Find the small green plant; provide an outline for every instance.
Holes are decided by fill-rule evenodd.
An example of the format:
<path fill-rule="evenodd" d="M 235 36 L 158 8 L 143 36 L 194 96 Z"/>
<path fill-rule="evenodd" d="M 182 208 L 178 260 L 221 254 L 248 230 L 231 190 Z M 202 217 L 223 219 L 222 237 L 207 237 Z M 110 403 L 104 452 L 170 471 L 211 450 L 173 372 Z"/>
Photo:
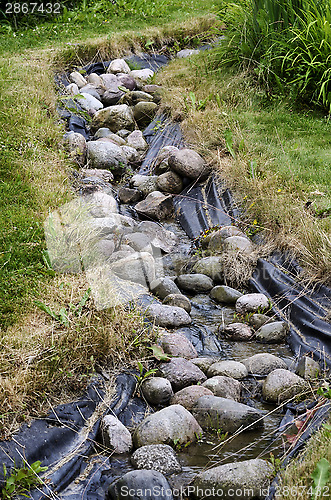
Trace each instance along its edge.
<path fill-rule="evenodd" d="M 270 462 L 274 469 L 274 473 L 277 474 L 281 469 L 281 459 L 275 457 L 273 453 L 271 451 L 268 461 Z"/>
<path fill-rule="evenodd" d="M 330 384 L 325 383 L 324 386 L 318 388 L 317 392 L 318 393 L 316 394 L 324 397 L 328 399 L 331 399 L 331 389 L 329 385 Z"/>
<path fill-rule="evenodd" d="M 137 380 L 138 387 L 141 387 L 142 383 L 147 379 L 153 375 L 157 372 L 157 369 L 151 369 L 147 371 L 144 374 L 144 367 L 140 361 L 137 362 L 139 373 L 139 375 L 135 374 L 135 376 Z"/>
<path fill-rule="evenodd" d="M 212 95 L 210 95 L 203 99 L 197 100 L 195 93 L 191 91 L 184 99 L 184 103 L 187 111 L 203 111 L 205 108 L 208 101 L 212 99 Z"/>
<path fill-rule="evenodd" d="M 227 149 L 231 155 L 235 160 L 236 156 L 234 149 L 234 143 L 232 131 L 230 129 L 226 129 L 224 133 L 224 138 Z"/>
<path fill-rule="evenodd" d="M 329 480 L 330 476 L 330 463 L 326 458 L 322 458 L 317 464 L 316 467 L 311 475 L 312 480 L 313 478 L 312 495 L 312 500 L 319 498 L 323 494 L 323 490 Z"/>
<path fill-rule="evenodd" d="M 49 467 L 41 467 L 41 461 L 37 461 L 30 465 L 26 462 L 24 462 L 22 468 L 14 467 L 9 476 L 6 466 L 3 464 L 3 473 L 5 481 L 5 484 L 1 491 L 2 497 L 3 500 L 9 500 L 20 495 L 28 497 L 27 493 L 34 487 L 39 484 L 43 484 L 39 476 L 40 473 L 46 471 Z"/>
<path fill-rule="evenodd" d="M 88 288 L 80 301 L 77 305 L 70 303 L 68 307 L 69 307 L 69 311 L 64 307 L 60 308 L 59 312 L 57 312 L 47 305 L 39 300 L 35 300 L 34 303 L 43 311 L 50 315 L 54 320 L 58 322 L 65 327 L 69 327 L 70 324 L 69 313 L 70 310 L 76 317 L 80 317 L 83 309 L 90 297 L 91 292 L 91 288 Z"/>

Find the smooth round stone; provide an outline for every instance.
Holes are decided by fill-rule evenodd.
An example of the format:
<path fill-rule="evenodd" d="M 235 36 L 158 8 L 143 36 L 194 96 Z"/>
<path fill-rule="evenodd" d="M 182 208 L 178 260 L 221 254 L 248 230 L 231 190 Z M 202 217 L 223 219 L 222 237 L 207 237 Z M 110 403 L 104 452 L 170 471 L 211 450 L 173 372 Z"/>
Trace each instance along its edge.
<path fill-rule="evenodd" d="M 222 282 L 223 278 L 223 273 L 222 262 L 220 257 L 214 256 L 208 256 L 210 257 L 205 257 L 201 259 L 194 265 L 193 270 L 195 273 L 199 273 L 204 274 L 210 277 L 214 282 L 218 283 Z"/>
<path fill-rule="evenodd" d="M 173 395 L 174 394 L 172 388 L 171 383 L 166 379 L 162 377 L 152 377 L 143 381 L 141 388 L 143 394 L 146 399 L 150 404 L 155 405 L 163 405 L 168 403 Z"/>
<path fill-rule="evenodd" d="M 188 313 L 192 312 L 191 311 L 191 303 L 189 299 L 184 295 L 180 293 L 174 293 L 167 295 L 163 300 L 163 304 L 172 306 L 181 307 Z"/>
<path fill-rule="evenodd" d="M 191 362 L 197 366 L 201 370 L 206 374 L 210 366 L 215 363 L 219 361 L 219 359 L 214 357 L 196 357 L 198 358 L 191 359 Z"/>
<path fill-rule="evenodd" d="M 140 469 L 128 472 L 119 479 L 112 483 L 111 484 L 108 491 L 108 500 L 127 500 L 131 499 L 138 500 L 155 500 L 154 491 L 159 492 L 158 499 L 165 500 L 173 500 L 170 486 L 164 475 L 157 471 Z M 134 496 L 128 494 L 131 492 L 136 492 Z"/>
<path fill-rule="evenodd" d="M 256 331 L 256 341 L 263 343 L 279 343 L 284 341 L 288 330 L 288 325 L 284 322 L 280 321 L 276 321 L 262 326 Z"/>
<path fill-rule="evenodd" d="M 240 382 L 232 377 L 222 376 L 217 376 L 210 378 L 201 385 L 208 389 L 216 396 L 228 399 L 231 399 L 239 402 L 241 397 L 242 386 Z"/>
<path fill-rule="evenodd" d="M 179 333 L 174 332 L 169 334 L 163 334 L 160 338 L 161 345 L 165 353 L 166 353 L 174 357 L 181 357 L 186 359 L 190 359 L 197 358 L 198 354 L 195 348 L 191 342 L 183 335 Z"/>
<path fill-rule="evenodd" d="M 164 278 L 158 278 L 151 283 L 150 288 L 151 292 L 157 296 L 162 300 L 166 298 L 168 295 L 173 294 L 180 294 L 180 291 L 177 286 L 172 279 L 171 279 L 167 277 L 162 277 Z M 174 304 L 166 304 L 169 305 L 176 305 Z M 147 234 L 146 237 L 148 238 Z"/>
<path fill-rule="evenodd" d="M 288 370 L 280 369 L 276 369 L 267 375 L 262 387 L 262 394 L 266 401 L 270 401 L 278 404 L 290 399 L 295 396 L 305 392 L 309 387 L 307 381 Z"/>
<path fill-rule="evenodd" d="M 232 288 L 225 285 L 220 285 L 213 288 L 210 293 L 210 297 L 214 300 L 220 303 L 231 304 L 235 304 L 238 298 L 242 296 L 243 294 L 237 290 Z"/>
<path fill-rule="evenodd" d="M 170 362 L 166 363 L 162 363 L 159 368 L 162 375 L 169 380 L 173 387 L 174 391 L 179 391 L 185 387 L 199 383 L 203 383 L 207 378 L 205 374 L 195 365 L 190 361 L 183 358 L 177 357 L 179 358 L 172 358 Z"/>
<path fill-rule="evenodd" d="M 228 360 L 220 361 L 211 365 L 208 370 L 207 373 L 208 378 L 220 375 L 231 377 L 239 380 L 246 377 L 248 374 L 248 370 L 244 364 L 236 361 Z"/>
<path fill-rule="evenodd" d="M 195 151 L 190 149 L 185 148 L 180 150 L 172 152 L 169 157 L 169 165 L 171 169 L 179 175 L 193 179 L 203 179 L 207 177 L 210 171 L 210 168 L 202 157 Z"/>
<path fill-rule="evenodd" d="M 185 408 L 190 411 L 197 400 L 201 397 L 207 395 L 213 395 L 213 392 L 207 388 L 203 386 L 194 385 L 185 388 L 177 392 L 171 399 L 169 404 L 180 404 Z"/>
<path fill-rule="evenodd" d="M 287 369 L 286 363 L 280 358 L 273 355 L 269 353 L 259 353 L 241 361 L 241 363 L 245 365 L 249 373 L 255 375 L 262 376 L 266 376 L 272 371 L 278 368 Z"/>
<path fill-rule="evenodd" d="M 233 236 L 228 238 L 223 241 L 223 249 L 224 251 L 233 252 L 241 252 L 247 254 L 249 254 L 253 252 L 255 248 L 254 244 L 247 238 L 245 237 L 237 236 Z"/>
<path fill-rule="evenodd" d="M 268 316 L 264 314 L 260 314 L 256 313 L 249 317 L 249 323 L 253 328 L 258 329 L 267 323 L 270 323 L 274 320 Z"/>
<path fill-rule="evenodd" d="M 143 102 L 138 102 L 134 107 L 133 114 L 134 112 L 134 118 L 136 121 L 140 126 L 144 126 L 150 123 L 154 117 L 156 113 L 158 107 L 156 103 L 152 102 L 148 102 L 142 101 Z"/>
<path fill-rule="evenodd" d="M 182 191 L 183 187 L 183 182 L 180 176 L 174 172 L 170 171 L 168 171 L 158 176 L 157 181 L 157 186 L 160 191 L 167 193 L 175 194 L 179 194 Z"/>
<path fill-rule="evenodd" d="M 228 338 L 234 341 L 245 341 L 249 340 L 253 337 L 254 333 L 254 332 L 251 327 L 243 323 L 232 323 L 227 325 L 226 325 L 222 331 L 223 335 Z"/>
<path fill-rule="evenodd" d="M 203 274 L 184 274 L 176 277 L 176 282 L 179 288 L 186 291 L 197 293 L 206 292 L 210 291 L 213 287 L 213 280 L 207 276 Z"/>
<path fill-rule="evenodd" d="M 252 313 L 260 312 L 269 308 L 269 303 L 268 299 L 264 294 L 258 293 L 251 293 L 253 294 L 248 294 L 240 296 L 238 299 L 235 306 L 236 310 L 239 314 L 244 314 L 254 312 Z"/>

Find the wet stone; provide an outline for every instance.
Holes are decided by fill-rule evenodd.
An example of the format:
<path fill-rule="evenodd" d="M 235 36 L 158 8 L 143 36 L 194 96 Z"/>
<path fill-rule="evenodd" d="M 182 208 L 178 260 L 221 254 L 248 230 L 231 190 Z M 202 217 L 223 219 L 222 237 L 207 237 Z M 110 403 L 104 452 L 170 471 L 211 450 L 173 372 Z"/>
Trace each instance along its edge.
<path fill-rule="evenodd" d="M 203 274 L 182 274 L 176 278 L 176 282 L 179 288 L 185 291 L 196 293 L 206 292 L 210 291 L 213 287 L 213 283 L 212 279 L 207 276 Z"/>
<path fill-rule="evenodd" d="M 288 325 L 284 322 L 280 321 L 276 321 L 262 326 L 256 331 L 256 340 L 262 343 L 279 343 L 284 341 L 288 330 Z"/>
<path fill-rule="evenodd" d="M 162 300 L 166 298 L 168 295 L 173 294 L 180 294 L 180 291 L 177 286 L 172 279 L 168 278 L 169 277 L 166 277 L 162 278 L 158 278 L 151 283 L 150 288 L 151 292 L 157 296 Z M 171 304 L 169 305 L 173 305 L 175 304 Z"/>
<path fill-rule="evenodd" d="M 247 294 L 240 297 L 236 302 L 235 306 L 237 313 L 241 314 L 252 313 L 250 312 L 256 313 L 254 312 L 262 311 L 269 308 L 269 303 L 268 299 L 264 294 L 258 293 L 254 293 L 252 294 Z"/>
<path fill-rule="evenodd" d="M 242 296 L 243 294 L 237 290 L 234 289 L 225 285 L 220 285 L 213 288 L 210 293 L 210 297 L 214 300 L 220 303 L 231 304 L 235 304 L 238 298 Z"/>
<path fill-rule="evenodd" d="M 296 370 L 296 374 L 306 380 L 312 380 L 316 379 L 319 375 L 321 370 L 320 367 L 319 363 L 307 356 L 302 356 L 304 357 L 301 357 L 298 363 Z"/>
<path fill-rule="evenodd" d="M 131 463 L 138 469 L 155 470 L 164 474 L 171 474 L 181 472 L 182 469 L 174 451 L 169 445 L 159 444 L 154 445 L 149 445 L 138 448 L 131 457 Z"/>
<path fill-rule="evenodd" d="M 277 369 L 268 374 L 268 375 L 264 382 L 262 389 L 263 397 L 267 400 L 278 404 L 290 399 L 294 396 L 302 393 L 308 389 L 308 383 L 302 378 L 288 370 L 282 369 Z"/>
<path fill-rule="evenodd" d="M 200 273 L 210 277 L 215 283 L 221 283 L 223 280 L 223 275 L 222 264 L 220 258 L 215 256 L 210 256 L 201 259 L 194 265 L 193 270 L 196 273 Z"/>
<path fill-rule="evenodd" d="M 268 316 L 264 314 L 258 314 L 256 313 L 251 316 L 250 317 L 248 322 L 253 328 L 258 329 L 267 323 L 271 323 L 273 320 Z"/>
<path fill-rule="evenodd" d="M 182 326 L 191 324 L 191 318 L 187 312 L 183 309 L 179 307 L 170 306 L 155 302 L 148 306 L 148 307 L 144 312 L 147 318 L 154 322 L 156 326 L 161 326 L 167 328 L 174 328 Z"/>
<path fill-rule="evenodd" d="M 224 328 L 221 332 L 225 337 L 230 339 L 234 341 L 246 341 L 251 339 L 254 333 L 251 327 L 243 323 L 231 323 L 224 327 Z"/>
<path fill-rule="evenodd" d="M 157 491 L 161 494 L 157 495 L 159 499 L 173 500 L 169 483 L 163 475 L 159 471 L 141 469 L 128 472 L 119 479 L 111 484 L 108 491 L 108 500 L 127 500 L 132 497 L 136 500 L 154 500 L 155 497 L 152 491 Z M 134 491 L 135 493 L 134 497 L 128 495 L 129 491 Z"/>
<path fill-rule="evenodd" d="M 163 304 L 173 306 L 180 307 L 184 309 L 187 313 L 191 313 L 191 303 L 189 299 L 184 295 L 180 293 L 172 293 L 168 295 L 163 299 Z"/>
<path fill-rule="evenodd" d="M 198 367 L 206 374 L 210 366 L 220 360 L 218 358 L 210 357 L 196 357 L 198 358 L 191 359 L 192 363 L 193 363 Z"/>

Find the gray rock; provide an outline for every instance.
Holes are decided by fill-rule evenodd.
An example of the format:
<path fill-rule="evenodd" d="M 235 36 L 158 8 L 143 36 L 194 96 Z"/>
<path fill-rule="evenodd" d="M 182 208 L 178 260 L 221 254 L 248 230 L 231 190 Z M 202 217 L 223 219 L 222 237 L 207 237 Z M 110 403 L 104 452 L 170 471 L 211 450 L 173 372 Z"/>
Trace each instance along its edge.
<path fill-rule="evenodd" d="M 193 386 L 186 387 L 176 393 L 171 399 L 170 404 L 180 404 L 189 411 L 191 411 L 194 405 L 199 398 L 206 395 L 213 395 L 213 393 L 207 388 L 200 385 L 191 385 Z"/>
<path fill-rule="evenodd" d="M 134 107 L 133 114 L 134 112 L 134 118 L 138 124 L 138 125 L 142 127 L 146 126 L 151 122 L 155 115 L 158 108 L 157 104 L 153 102 L 148 102 L 142 101 L 137 103 Z"/>
<path fill-rule="evenodd" d="M 155 265 L 154 260 L 150 253 L 146 252 L 134 252 L 128 256 L 121 259 L 111 264 L 111 269 L 116 275 L 122 279 L 139 283 L 145 286 L 152 282 L 155 278 Z"/>
<path fill-rule="evenodd" d="M 133 176 L 132 177 L 130 181 L 130 185 L 135 188 L 140 190 L 143 194 L 145 196 L 157 190 L 157 176 L 149 176 L 138 174 L 137 174 Z"/>
<path fill-rule="evenodd" d="M 320 366 L 318 362 L 307 356 L 302 356 L 299 361 L 296 370 L 296 374 L 306 380 L 312 380 L 316 379 L 319 375 L 321 370 L 320 371 Z"/>
<path fill-rule="evenodd" d="M 252 430 L 263 426 L 263 412 L 238 402 L 228 399 L 211 395 L 213 396 L 202 396 L 197 400 L 192 409 L 193 415 L 204 430 L 212 430 L 216 431 L 220 429 L 224 432 L 234 433 L 241 428 L 245 428 L 248 426 Z"/>
<path fill-rule="evenodd" d="M 244 314 L 252 312 L 257 312 L 262 311 L 269 308 L 269 303 L 268 299 L 264 294 L 258 293 L 254 293 L 250 294 L 247 294 L 240 297 L 237 301 L 235 306 L 236 310 L 239 314 Z"/>
<path fill-rule="evenodd" d="M 118 192 L 119 200 L 120 198 L 121 203 L 127 204 L 128 203 L 134 203 L 140 200 L 141 196 L 141 192 L 137 189 L 133 189 L 126 187 L 121 187 Z"/>
<path fill-rule="evenodd" d="M 180 175 L 193 179 L 202 179 L 207 177 L 210 171 L 210 168 L 199 154 L 194 151 L 190 149 L 183 149 L 176 151 L 172 152 L 169 157 L 169 165 L 171 169 Z"/>
<path fill-rule="evenodd" d="M 87 150 L 87 144 L 85 139 L 83 135 L 79 133 L 71 132 L 66 133 L 64 137 L 64 143 L 70 155 L 77 164 L 81 167 L 85 164 L 86 160 Z"/>
<path fill-rule="evenodd" d="M 87 169 L 85 168 L 81 170 L 82 177 L 85 178 L 94 178 L 105 183 L 109 183 L 113 181 L 114 180 L 114 176 L 113 175 L 110 171 L 102 169 Z"/>
<path fill-rule="evenodd" d="M 239 402 L 241 398 L 242 385 L 239 381 L 231 377 L 223 376 L 216 376 L 211 378 L 210 378 L 202 384 L 202 386 L 208 388 L 215 396 L 233 400 Z"/>
<path fill-rule="evenodd" d="M 163 146 L 165 147 L 161 148 L 157 156 L 154 161 L 153 171 L 157 174 L 161 174 L 169 170 L 170 166 L 169 168 L 168 162 L 170 154 L 175 151 L 178 151 L 178 148 L 174 146 Z"/>
<path fill-rule="evenodd" d="M 242 364 L 244 364 L 248 371 L 248 373 L 260 376 L 265 376 L 274 370 L 278 368 L 287 369 L 287 365 L 282 359 L 275 356 L 269 353 L 259 353 L 241 361 Z"/>
<path fill-rule="evenodd" d="M 177 51 L 176 57 L 179 58 L 186 58 L 191 56 L 192 55 L 199 54 L 200 52 L 199 50 L 195 49 L 183 49 L 178 52 Z"/>
<path fill-rule="evenodd" d="M 171 294 L 180 294 L 180 291 L 174 281 L 167 277 L 161 277 L 163 278 L 158 278 L 154 281 L 151 283 L 150 288 L 151 292 L 157 296 L 162 300 L 168 295 Z"/>
<path fill-rule="evenodd" d="M 115 249 L 115 245 L 114 241 L 105 239 L 101 239 L 103 240 L 100 240 L 96 243 L 97 249 L 104 257 L 109 258 L 113 253 Z"/>
<path fill-rule="evenodd" d="M 104 73 L 99 76 L 99 79 L 100 77 L 102 87 L 107 90 L 118 90 L 119 81 L 116 75 L 105 73 Z"/>
<path fill-rule="evenodd" d="M 134 148 L 138 151 L 142 153 L 143 153 L 148 149 L 148 145 L 144 138 L 143 134 L 140 130 L 136 130 L 130 134 L 127 138 L 127 145 Z"/>
<path fill-rule="evenodd" d="M 164 476 L 160 472 L 153 470 L 147 470 L 141 469 L 128 472 L 110 485 L 107 498 L 110 500 L 126 500 L 133 498 L 136 500 L 154 500 L 155 498 L 153 492 L 157 490 L 159 499 L 173 500 L 169 483 Z M 135 492 L 134 496 L 128 494 L 132 491 Z"/>
<path fill-rule="evenodd" d="M 111 142 L 89 141 L 87 144 L 87 156 L 90 166 L 93 168 L 107 169 L 112 171 L 113 175 L 116 177 L 120 177 L 126 171 L 127 165 L 127 161 L 120 147 L 115 144 Z"/>
<path fill-rule="evenodd" d="M 256 340 L 263 343 L 278 343 L 284 341 L 288 331 L 288 327 L 286 323 L 281 321 L 277 321 L 264 325 L 259 328 L 256 333 Z"/>
<path fill-rule="evenodd" d="M 151 244 L 156 248 L 158 248 L 167 253 L 171 252 L 176 246 L 178 242 L 178 238 L 174 232 L 167 230 L 162 226 L 154 222 L 148 221 L 142 221 L 137 227 L 137 231 L 141 231 L 149 236 Z"/>
<path fill-rule="evenodd" d="M 107 73 L 111 73 L 115 74 L 120 73 L 130 73 L 130 68 L 124 59 L 115 59 L 111 62 L 109 66 L 108 65 Z"/>
<path fill-rule="evenodd" d="M 169 171 L 162 174 L 157 177 L 157 188 L 161 191 L 167 193 L 178 194 L 182 191 L 183 187 L 183 181 L 179 175 L 172 171 Z"/>
<path fill-rule="evenodd" d="M 117 132 L 117 135 L 124 139 L 126 139 L 131 133 L 131 131 L 124 129 L 122 129 Z"/>
<path fill-rule="evenodd" d="M 236 236 L 232 236 L 228 238 L 226 238 L 223 242 L 223 247 L 224 251 L 231 252 L 239 252 L 237 251 L 247 254 L 249 254 L 253 252 L 255 248 L 254 244 L 246 237 Z"/>
<path fill-rule="evenodd" d="M 249 321 L 249 323 L 253 328 L 258 329 L 262 326 L 273 321 L 270 317 L 264 314 L 257 314 L 257 313 L 250 316 Z"/>
<path fill-rule="evenodd" d="M 189 299 L 184 295 L 180 293 L 172 293 L 168 295 L 163 299 L 163 304 L 173 306 L 180 307 L 184 309 L 187 313 L 191 313 L 191 303 Z"/>
<path fill-rule="evenodd" d="M 74 96 L 78 94 L 79 92 L 79 88 L 76 83 L 72 83 L 68 85 L 67 85 L 65 89 L 65 92 L 69 95 Z"/>
<path fill-rule="evenodd" d="M 174 390 L 174 391 L 178 391 L 188 386 L 204 382 L 207 378 L 205 374 L 195 365 L 190 361 L 183 358 L 173 358 L 170 362 L 166 363 L 162 363 L 159 368 L 162 375 L 170 381 Z"/>
<path fill-rule="evenodd" d="M 206 374 L 210 366 L 218 361 L 219 361 L 219 359 L 214 357 L 201 357 L 203 356 L 190 360 L 201 370 Z"/>
<path fill-rule="evenodd" d="M 159 339 L 164 352 L 174 357 L 181 357 L 186 359 L 190 359 L 197 358 L 198 354 L 195 348 L 191 342 L 182 334 L 174 332 L 175 333 L 169 333 L 163 334 Z"/>
<path fill-rule="evenodd" d="M 141 389 L 144 396 L 149 403 L 153 405 L 163 405 L 168 403 L 173 395 L 174 394 L 172 388 L 170 381 L 165 378 L 159 377 L 153 377 L 145 380 L 142 384 Z"/>
<path fill-rule="evenodd" d="M 216 253 L 220 253 L 224 250 L 223 244 L 225 239 L 234 236 L 238 236 L 246 238 L 246 235 L 235 226 L 223 226 L 220 230 L 212 232 L 209 239 L 208 248 L 211 252 Z"/>
<path fill-rule="evenodd" d="M 215 494 L 213 494 L 213 499 L 228 500 L 244 500 L 263 499 L 267 496 L 271 480 L 275 474 L 272 465 L 265 460 L 257 459 L 251 459 L 241 462 L 229 463 L 206 470 L 198 474 L 194 481 L 195 490 L 198 494 L 194 498 L 206 498 L 206 494 L 214 488 Z"/>
<path fill-rule="evenodd" d="M 211 256 L 200 259 L 194 266 L 192 270 L 196 273 L 204 274 L 210 277 L 214 282 L 219 283 L 223 281 L 223 273 L 222 264 L 220 258 L 215 256 Z"/>
<path fill-rule="evenodd" d="M 276 369 L 267 375 L 262 387 L 262 394 L 266 401 L 270 401 L 278 404 L 292 398 L 292 397 L 302 393 L 308 389 L 308 383 L 302 378 L 286 369 Z"/>
<path fill-rule="evenodd" d="M 125 93 L 121 90 L 117 88 L 113 88 L 115 89 L 109 89 L 104 92 L 101 97 L 103 105 L 107 107 L 119 104 L 119 102 Z"/>
<path fill-rule="evenodd" d="M 102 418 L 101 423 L 101 432 L 103 443 L 105 446 L 111 449 L 116 453 L 127 453 L 131 451 L 132 447 L 132 439 L 131 435 L 129 431 L 120 421 L 117 417 L 111 415 L 107 415 Z"/>
<path fill-rule="evenodd" d="M 147 417 L 136 429 L 133 436 L 133 440 L 136 447 L 140 447 L 145 445 L 158 444 L 164 444 L 173 445 L 177 443 L 183 445 L 190 442 L 195 442 L 197 438 L 203 431 L 193 416 L 181 405 L 172 405 Z"/>
<path fill-rule="evenodd" d="M 131 462 L 137 469 L 155 470 L 164 474 L 171 474 L 181 472 L 182 469 L 174 451 L 169 445 L 159 444 L 151 445 L 143 446 L 136 450 L 131 457 Z"/>
<path fill-rule="evenodd" d="M 88 83 L 96 87 L 100 87 L 102 84 L 102 80 L 99 75 L 95 74 L 97 73 L 92 73 L 88 75 L 87 75 L 86 79 Z"/>
<path fill-rule="evenodd" d="M 126 243 L 134 249 L 135 251 L 140 252 L 149 252 L 150 254 L 154 254 L 153 253 L 152 247 L 147 236 L 143 233 L 140 233 L 136 232 L 125 236 L 124 241 Z"/>
<path fill-rule="evenodd" d="M 86 93 L 89 94 L 99 101 L 101 104 L 101 96 L 96 87 L 96 86 L 93 85 L 89 83 L 87 85 L 81 88 L 79 93 L 82 94 Z M 102 109 L 103 105 L 99 108 Z M 94 107 L 92 106 L 91 106 L 92 108 Z"/>
<path fill-rule="evenodd" d="M 140 160 L 140 153 L 135 149 L 131 147 L 124 145 L 122 146 L 121 147 L 122 151 L 125 156 L 127 161 L 132 164 L 137 164 Z"/>
<path fill-rule="evenodd" d="M 110 137 L 113 133 L 110 129 L 106 127 L 101 127 L 103 128 L 98 129 L 94 135 L 93 139 L 96 140 L 101 138 L 105 138 Z"/>
<path fill-rule="evenodd" d="M 248 372 L 246 366 L 242 363 L 236 361 L 228 360 L 223 361 L 219 361 L 211 365 L 208 370 L 207 373 L 208 378 L 216 376 L 222 375 L 234 378 L 239 380 L 247 376 Z"/>
<path fill-rule="evenodd" d="M 152 76 L 153 78 L 154 73 L 151 69 L 145 68 L 147 69 L 137 70 L 133 70 L 130 72 L 130 76 L 135 80 L 140 87 L 144 85 Z"/>
<path fill-rule="evenodd" d="M 71 82 L 75 83 L 79 88 L 84 87 L 87 83 L 86 79 L 77 71 L 75 71 L 70 74 L 70 78 Z"/>
<path fill-rule="evenodd" d="M 154 93 L 159 91 L 163 88 L 159 85 L 153 84 L 148 84 L 143 86 L 142 91 L 150 94 L 154 94 Z"/>
<path fill-rule="evenodd" d="M 148 306 L 145 312 L 147 318 L 154 322 L 156 326 L 161 326 L 167 328 L 174 328 L 179 327 L 185 325 L 189 325 L 192 321 L 188 313 L 183 309 L 179 307 L 175 307 L 161 304 L 162 303 L 155 302 Z"/>
<path fill-rule="evenodd" d="M 104 137 L 98 138 L 99 140 L 104 139 L 111 140 L 111 141 L 119 146 L 124 146 L 126 145 L 126 141 L 120 137 L 118 135 L 111 132 L 110 132 L 107 137 Z M 105 128 L 101 129 L 98 130 L 108 130 Z M 96 136 L 98 132 L 94 135 Z"/>
<path fill-rule="evenodd" d="M 233 304 L 237 301 L 237 299 L 243 295 L 241 292 L 225 285 L 220 285 L 215 287 L 211 290 L 210 297 L 216 301 L 220 303 Z"/>
<path fill-rule="evenodd" d="M 116 232 L 122 231 L 129 228 L 134 228 L 136 223 L 133 219 L 119 214 L 113 213 L 107 217 L 101 218 L 96 218 L 89 220 L 89 224 L 92 230 L 98 232 L 100 236 L 112 235 Z"/>
<path fill-rule="evenodd" d="M 235 341 L 246 341 L 251 339 L 254 333 L 251 327 L 243 323 L 233 323 L 226 325 L 222 331 L 225 337 Z"/>
<path fill-rule="evenodd" d="M 183 290 L 195 293 L 208 292 L 213 288 L 213 280 L 204 274 L 184 274 L 176 277 L 176 282 L 179 288 Z"/>
<path fill-rule="evenodd" d="M 135 89 L 136 87 L 136 82 L 133 77 L 128 74 L 120 73 L 116 75 L 120 85 L 125 87 L 126 88 L 131 91 Z"/>
<path fill-rule="evenodd" d="M 123 97 L 120 103 L 124 103 L 129 105 L 132 106 L 136 105 L 139 102 L 153 102 L 153 96 L 143 91 L 135 90 L 137 91 L 131 91 L 126 93 Z"/>
<path fill-rule="evenodd" d="M 131 108 L 126 105 L 115 105 L 100 110 L 94 115 L 92 120 L 91 127 L 92 131 L 96 131 L 98 129 L 102 127 L 108 127 L 112 132 L 116 132 L 121 129 L 128 129 L 130 130 L 134 128 L 134 118 L 133 113 Z"/>
<path fill-rule="evenodd" d="M 107 217 L 109 214 L 118 212 L 117 207 L 117 203 L 113 196 L 101 191 L 96 191 L 90 195 L 83 198 L 89 207 L 90 214 L 94 217 Z"/>
<path fill-rule="evenodd" d="M 136 211 L 143 216 L 157 220 L 163 220 L 169 218 L 173 215 L 173 205 L 172 196 L 166 196 L 158 191 L 154 191 L 147 196 L 145 200 L 137 203 L 135 207 Z"/>
<path fill-rule="evenodd" d="M 93 114 L 97 111 L 103 108 L 103 104 L 97 99 L 92 95 L 88 93 L 81 93 L 81 97 L 77 98 L 77 100 L 80 105 L 83 109 L 89 113 Z"/>

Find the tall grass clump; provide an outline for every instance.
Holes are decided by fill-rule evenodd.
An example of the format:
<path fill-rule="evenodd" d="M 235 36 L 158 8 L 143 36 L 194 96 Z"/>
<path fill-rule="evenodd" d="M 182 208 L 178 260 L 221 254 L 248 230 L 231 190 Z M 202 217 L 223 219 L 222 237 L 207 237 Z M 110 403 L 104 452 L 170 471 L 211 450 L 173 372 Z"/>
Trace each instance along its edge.
<path fill-rule="evenodd" d="M 296 100 L 323 107 L 330 111 L 331 105 L 331 9 L 329 1 L 313 0 L 240 0 L 236 3 L 224 3 L 221 10 L 221 15 L 226 25 L 225 38 L 218 51 L 217 64 L 236 66 L 251 70 L 257 75 L 258 79 L 266 85 L 268 92 L 279 92 L 285 95 L 289 95 Z"/>

